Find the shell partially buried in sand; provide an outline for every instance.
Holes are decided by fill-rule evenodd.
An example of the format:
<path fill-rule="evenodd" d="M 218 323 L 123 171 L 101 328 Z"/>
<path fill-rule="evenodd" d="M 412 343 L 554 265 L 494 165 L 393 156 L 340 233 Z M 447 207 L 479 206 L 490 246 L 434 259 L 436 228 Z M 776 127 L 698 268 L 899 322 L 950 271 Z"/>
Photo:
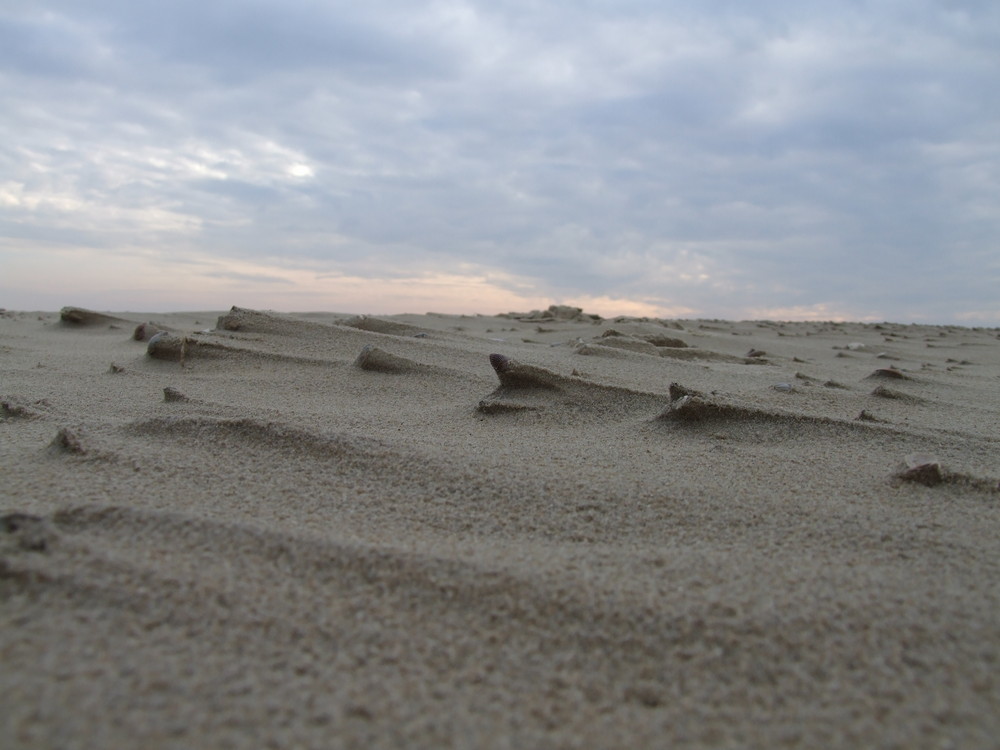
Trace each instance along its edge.
<path fill-rule="evenodd" d="M 168 330 L 151 322 L 138 324 L 133 333 L 133 339 L 137 341 L 150 341 L 156 335 L 162 332 L 166 332 Z"/>
<path fill-rule="evenodd" d="M 500 382 L 502 388 L 511 389 L 558 389 L 560 378 L 557 374 L 545 369 L 520 363 L 500 354 L 494 353 L 489 355 L 489 360 Z"/>
<path fill-rule="evenodd" d="M 902 380 L 910 380 L 911 378 L 898 369 L 893 367 L 875 369 L 866 379 L 879 379 Z"/>
<path fill-rule="evenodd" d="M 120 327 L 129 323 L 121 318 L 82 308 L 74 307 L 63 307 L 60 312 L 60 319 L 62 323 L 80 327 L 102 326 L 113 327 Z"/>
<path fill-rule="evenodd" d="M 502 354 L 494 353 L 489 355 L 489 361 L 500 382 L 500 387 L 479 402 L 477 409 L 480 413 L 492 415 L 499 414 L 538 411 L 546 407 L 541 403 L 530 403 L 523 401 L 524 397 L 532 401 L 532 394 L 557 392 L 561 390 L 559 383 L 561 377 L 553 372 L 536 367 L 522 364 Z M 513 392 L 522 400 L 515 401 L 509 400 Z"/>
<path fill-rule="evenodd" d="M 149 357 L 157 359 L 177 361 L 183 360 L 186 354 L 187 344 L 186 337 L 177 336 L 168 332 L 160 331 L 149 339 L 147 347 L 147 353 Z"/>
<path fill-rule="evenodd" d="M 900 480 L 918 483 L 930 487 L 936 486 L 944 482 L 944 474 L 940 463 L 936 457 L 918 454 L 910 454 L 904 459 L 905 466 L 896 475 Z"/>
<path fill-rule="evenodd" d="M 714 401 L 704 393 L 681 385 L 677 383 L 672 383 L 669 387 L 670 402 L 661 414 L 659 419 L 665 419 L 691 423 L 699 422 L 715 418 L 748 416 L 731 405 Z"/>
<path fill-rule="evenodd" d="M 392 354 L 372 345 L 365 345 L 353 364 L 362 370 L 394 374 L 399 374 L 413 372 L 422 368 L 419 364 L 411 360 Z"/>
<path fill-rule="evenodd" d="M 201 358 L 216 358 L 234 355 L 240 351 L 211 341 L 201 340 L 195 335 L 178 335 L 165 331 L 160 331 L 151 337 L 147 345 L 147 354 L 150 358 L 171 361 L 176 361 L 184 365 L 188 359 Z"/>
<path fill-rule="evenodd" d="M 588 414 L 595 419 L 616 418 L 628 413 L 639 415 L 662 407 L 662 395 L 596 383 L 574 371 L 569 377 L 538 366 L 524 364 L 495 352 L 488 359 L 500 383 L 496 389 L 480 401 L 477 408 L 479 412 L 489 414 L 531 411 L 547 411 L 554 414 L 568 410 L 575 415 Z"/>
<path fill-rule="evenodd" d="M 176 388 L 171 386 L 168 386 L 163 389 L 164 399 L 163 397 L 164 402 L 173 403 L 182 402 L 186 402 L 190 400 L 185 394 Z"/>

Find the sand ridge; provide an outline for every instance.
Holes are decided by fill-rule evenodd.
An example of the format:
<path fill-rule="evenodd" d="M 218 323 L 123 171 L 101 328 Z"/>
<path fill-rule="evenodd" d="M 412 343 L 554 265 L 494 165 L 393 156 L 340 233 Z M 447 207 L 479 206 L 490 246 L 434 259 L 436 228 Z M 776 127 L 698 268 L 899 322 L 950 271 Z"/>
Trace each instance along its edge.
<path fill-rule="evenodd" d="M 85 311 L 2 314 L 0 604 L 6 747 L 354 747 L 608 747 L 667 746 L 993 747 L 999 726 L 1000 580 L 1000 331 L 949 326 L 603 319 L 569 308 L 501 316 L 282 314 L 237 307 L 228 311 L 158 315 Z"/>

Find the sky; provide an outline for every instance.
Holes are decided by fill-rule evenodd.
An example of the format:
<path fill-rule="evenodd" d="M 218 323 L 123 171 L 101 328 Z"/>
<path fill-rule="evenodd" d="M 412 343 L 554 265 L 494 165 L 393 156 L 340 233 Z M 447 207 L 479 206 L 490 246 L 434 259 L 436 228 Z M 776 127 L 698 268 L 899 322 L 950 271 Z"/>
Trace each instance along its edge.
<path fill-rule="evenodd" d="M 234 306 L 285 311 L 497 313 L 572 304 L 592 313 L 685 318 L 888 321 L 1000 326 L 1000 4 L 993 0 L 754 0 L 442 0 L 211 0 L 138 3 L 133 0 L 5 0 L 0 7 L 0 308 L 54 310 L 66 305 L 121 311 L 219 310 Z"/>

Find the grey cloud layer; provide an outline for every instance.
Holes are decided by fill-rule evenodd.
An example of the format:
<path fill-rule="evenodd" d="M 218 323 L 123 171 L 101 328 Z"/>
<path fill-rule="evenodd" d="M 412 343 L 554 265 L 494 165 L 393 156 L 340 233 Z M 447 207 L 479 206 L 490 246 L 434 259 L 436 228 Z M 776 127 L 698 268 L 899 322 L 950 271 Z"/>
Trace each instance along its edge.
<path fill-rule="evenodd" d="M 1000 226 L 1000 99 L 993 92 L 1000 73 L 1000 14 L 995 3 L 753 3 L 299 3 L 289 2 L 140 4 L 125 2 L 23 3 L 0 13 L 0 59 L 5 116 L 0 123 L 0 220 L 6 236 L 123 249 L 138 246 L 259 258 L 359 273 L 476 264 L 534 280 L 541 294 L 628 297 L 688 306 L 704 314 L 739 316 L 750 310 L 824 304 L 857 315 L 952 321 L 964 311 L 996 311 Z"/>

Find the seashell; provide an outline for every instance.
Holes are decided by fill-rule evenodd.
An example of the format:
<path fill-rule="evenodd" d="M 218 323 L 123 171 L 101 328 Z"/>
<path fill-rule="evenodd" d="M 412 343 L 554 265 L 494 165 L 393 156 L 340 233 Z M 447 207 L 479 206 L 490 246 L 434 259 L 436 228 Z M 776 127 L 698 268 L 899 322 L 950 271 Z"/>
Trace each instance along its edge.
<path fill-rule="evenodd" d="M 83 455 L 88 452 L 85 439 L 79 431 L 71 428 L 65 427 L 59 430 L 56 436 L 50 444 L 49 448 L 50 454 L 63 453 Z"/>
<path fill-rule="evenodd" d="M 176 336 L 164 330 L 151 337 L 147 345 L 147 356 L 157 359 L 178 361 L 184 365 L 189 343 L 189 339 L 185 336 Z"/>
<path fill-rule="evenodd" d="M 897 477 L 905 481 L 912 481 L 929 487 L 941 484 L 945 479 L 939 461 L 934 457 L 918 454 L 911 454 L 904 457 L 905 467 L 897 473 Z"/>
<path fill-rule="evenodd" d="M 421 369 L 418 364 L 405 358 L 397 356 L 369 344 L 364 346 L 353 364 L 363 370 L 397 374 L 415 371 Z"/>
<path fill-rule="evenodd" d="M 675 382 L 672 382 L 669 387 L 669 394 L 671 402 L 676 402 L 685 397 L 705 397 L 702 393 L 693 389 L 681 385 Z"/>
<path fill-rule="evenodd" d="M 681 339 L 659 335 L 650 335 L 644 337 L 647 341 L 657 347 L 672 348 L 688 348 L 689 345 Z"/>
<path fill-rule="evenodd" d="M 160 331 L 155 334 L 149 339 L 148 344 L 148 348 L 151 349 L 157 344 L 166 340 L 170 337 L 169 333 L 165 331 Z"/>
<path fill-rule="evenodd" d="M 908 380 L 910 379 L 901 371 L 893 367 L 875 369 L 868 377 L 871 378 L 886 378 L 902 380 Z"/>
<path fill-rule="evenodd" d="M 561 377 L 545 369 L 529 365 L 524 365 L 498 353 L 489 354 L 489 360 L 503 388 L 521 389 L 526 388 L 560 390 Z"/>
<path fill-rule="evenodd" d="M 164 397 L 164 402 L 183 402 L 190 401 L 188 397 L 176 388 L 168 386 L 163 389 Z"/>
<path fill-rule="evenodd" d="M 153 323 L 149 322 L 139 324 L 135 329 L 133 333 L 133 339 L 137 341 L 149 341 L 157 334 L 164 331 L 163 329 Z"/>
<path fill-rule="evenodd" d="M 60 312 L 60 319 L 63 324 L 67 324 L 75 326 L 89 326 L 106 325 L 111 328 L 118 328 L 124 321 L 119 318 L 90 310 L 76 307 L 63 307 Z"/>
<path fill-rule="evenodd" d="M 489 354 L 489 360 L 491 365 L 497 374 L 500 375 L 508 371 L 511 367 L 513 363 L 511 359 L 501 354 L 495 353 Z"/>

